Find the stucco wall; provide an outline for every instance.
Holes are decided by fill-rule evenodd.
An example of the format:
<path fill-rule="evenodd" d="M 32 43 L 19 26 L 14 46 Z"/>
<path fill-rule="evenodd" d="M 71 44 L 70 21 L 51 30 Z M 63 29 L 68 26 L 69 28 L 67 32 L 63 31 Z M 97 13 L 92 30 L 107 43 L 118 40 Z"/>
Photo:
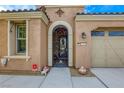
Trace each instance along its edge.
<path fill-rule="evenodd" d="M 47 25 L 43 22 L 41 22 L 41 60 L 40 64 L 41 62 L 41 67 L 46 66 L 44 65 L 48 65 L 48 31 L 47 33 L 48 30 Z"/>
<path fill-rule="evenodd" d="M 73 41 L 75 41 L 75 36 L 74 38 L 75 30 L 75 19 L 76 13 L 84 11 L 83 10 L 83 8 L 81 7 L 77 7 L 79 6 L 75 7 L 47 7 L 46 10 L 47 14 L 49 17 L 51 22 L 49 26 L 51 26 L 51 24 L 57 21 L 64 21 L 68 23 L 69 23 L 72 28 L 73 37 Z M 74 48 L 73 53 L 74 51 L 73 56 L 73 66 L 75 66 L 75 47 L 73 44 L 73 50 Z M 61 8 L 62 11 L 64 12 L 61 16 L 61 17 L 56 13 L 59 9 L 60 8 Z"/>
<path fill-rule="evenodd" d="M 76 66 L 77 68 L 81 66 L 82 65 L 88 68 L 92 67 L 91 66 L 91 61 L 92 63 L 91 56 L 92 42 L 91 35 L 91 31 L 97 28 L 98 27 L 124 27 L 124 21 L 77 21 L 75 27 L 76 25 L 76 31 L 75 35 L 76 39 L 75 46 L 76 46 L 76 50 L 75 55 L 76 53 L 76 60 L 75 58 L 76 64 Z M 83 32 L 86 32 L 87 36 L 87 45 L 85 46 L 80 46 L 76 43 L 81 42 L 83 41 L 81 37 L 81 33 Z"/>
<path fill-rule="evenodd" d="M 49 8 L 46 8 L 47 15 L 49 16 L 51 23 L 51 24 L 56 21 L 64 21 L 68 23 L 72 26 L 73 31 L 74 31 L 75 19 L 76 13 L 79 13 L 77 12 L 81 13 L 83 10 L 83 8 L 81 7 L 64 7 L 66 8 L 62 7 L 63 8 L 60 7 L 47 7 Z M 62 11 L 64 12 L 61 16 L 60 18 L 59 15 L 56 13 L 59 9 L 60 8 L 61 8 Z"/>
<path fill-rule="evenodd" d="M 31 64 L 38 64 L 36 65 L 40 66 L 40 59 L 41 51 L 40 53 L 41 47 L 41 27 L 40 23 L 41 25 L 41 20 L 39 19 L 31 19 L 29 22 L 29 56 L 31 56 Z"/>
<path fill-rule="evenodd" d="M 12 29 L 11 27 L 10 38 L 10 46 L 11 50 L 10 51 L 10 55 L 12 55 L 16 54 L 16 25 L 13 26 L 11 23 L 10 27 L 14 26 L 13 27 Z"/>
<path fill-rule="evenodd" d="M 46 45 L 42 46 L 44 47 L 42 49 L 41 43 L 45 41 L 42 40 L 46 40 L 45 38 L 47 37 L 45 36 L 46 30 L 46 26 L 41 19 L 30 19 L 29 22 L 29 56 L 31 56 L 31 59 L 28 61 L 21 59 L 10 59 L 6 67 L 2 67 L 1 62 L 0 65 L 0 70 L 6 70 L 4 69 L 9 70 L 31 70 L 31 65 L 34 63 L 39 65 L 37 66 L 41 66 L 41 62 L 45 62 L 43 63 L 45 64 L 47 58 L 46 57 L 46 48 L 45 50 Z M 0 58 L 4 56 L 7 56 L 7 28 L 8 30 L 7 25 L 7 21 L 3 20 L 0 20 L 0 34 L 1 32 L 0 37 Z M 42 55 L 43 58 L 41 58 L 41 53 Z M 43 52 L 40 51 L 43 50 Z M 41 29 L 42 28 L 44 29 Z"/>
<path fill-rule="evenodd" d="M 3 20 L 0 20 L 0 57 L 1 57 L 5 55 L 7 55 L 7 21 Z"/>

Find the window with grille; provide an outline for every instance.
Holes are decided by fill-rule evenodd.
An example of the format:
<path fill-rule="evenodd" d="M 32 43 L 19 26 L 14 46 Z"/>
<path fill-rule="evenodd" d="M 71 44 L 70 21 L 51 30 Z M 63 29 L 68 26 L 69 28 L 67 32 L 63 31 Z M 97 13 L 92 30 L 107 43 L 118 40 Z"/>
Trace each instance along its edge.
<path fill-rule="evenodd" d="M 25 54 L 26 52 L 26 25 L 24 24 L 20 24 L 18 25 L 17 26 L 16 39 L 16 53 L 19 54 Z"/>

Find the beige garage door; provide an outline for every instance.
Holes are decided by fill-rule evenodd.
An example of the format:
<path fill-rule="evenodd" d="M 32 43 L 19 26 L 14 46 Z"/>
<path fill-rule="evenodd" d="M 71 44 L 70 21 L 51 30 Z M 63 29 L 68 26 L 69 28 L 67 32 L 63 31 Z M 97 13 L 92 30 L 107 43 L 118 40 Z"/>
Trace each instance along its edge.
<path fill-rule="evenodd" d="M 92 34 L 92 67 L 124 67 L 124 31 L 99 31 L 100 32 L 96 31 L 97 32 L 93 31 Z"/>

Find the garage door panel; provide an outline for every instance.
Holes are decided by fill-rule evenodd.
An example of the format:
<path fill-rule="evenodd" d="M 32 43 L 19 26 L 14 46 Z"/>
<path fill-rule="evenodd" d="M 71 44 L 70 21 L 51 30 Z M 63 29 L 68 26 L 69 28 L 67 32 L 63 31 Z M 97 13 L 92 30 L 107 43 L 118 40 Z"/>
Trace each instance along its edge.
<path fill-rule="evenodd" d="M 95 38 L 95 36 L 91 38 L 94 40 L 95 42 L 95 40 L 99 41 L 103 40 L 104 41 L 105 40 L 104 36 L 96 36 Z"/>
<path fill-rule="evenodd" d="M 124 37 L 122 36 L 109 36 L 108 39 L 112 41 L 117 42 L 119 40 L 124 40 Z"/>
<path fill-rule="evenodd" d="M 98 58 L 93 60 L 92 61 L 92 66 L 95 67 L 105 67 L 106 66 L 105 59 L 101 58 L 102 59 Z"/>
<path fill-rule="evenodd" d="M 99 57 L 100 56 L 95 56 L 91 58 L 94 60 L 101 59 L 105 60 L 103 59 L 107 59 L 106 58 L 101 56 Z"/>
<path fill-rule="evenodd" d="M 100 53 L 94 53 L 93 52 L 92 57 L 99 58 L 104 58 L 105 56 L 105 52 L 103 51 L 98 52 Z"/>
<path fill-rule="evenodd" d="M 107 62 L 109 62 L 110 63 L 111 62 L 116 62 L 117 63 L 121 60 L 117 57 L 107 57 Z"/>
<path fill-rule="evenodd" d="M 116 52 L 121 53 L 121 54 L 124 53 L 124 48 L 114 48 Z"/>
<path fill-rule="evenodd" d="M 113 44 L 109 43 L 107 46 L 107 48 L 117 49 L 121 49 L 124 48 L 122 44 Z"/>
<path fill-rule="evenodd" d="M 101 59 L 106 57 L 103 55 L 94 55 L 93 58 L 101 58 Z"/>
<path fill-rule="evenodd" d="M 124 49 L 115 49 L 115 51 L 119 56 L 123 56 L 124 58 Z"/>
<path fill-rule="evenodd" d="M 92 66 L 95 67 L 124 67 L 124 36 L 109 36 L 108 34 L 104 34 L 106 35 L 99 37 L 101 36 L 93 36 L 92 39 Z M 107 33 L 109 33 L 108 31 Z"/>
<path fill-rule="evenodd" d="M 107 65 L 108 68 L 117 68 L 121 67 L 119 68 L 124 67 L 123 65 L 119 65 L 118 63 L 118 65 L 114 64 Z"/>
<path fill-rule="evenodd" d="M 106 40 L 103 38 L 93 38 L 93 42 L 95 43 L 100 42 L 104 42 Z"/>
<path fill-rule="evenodd" d="M 119 60 L 115 59 L 111 59 L 113 60 L 109 60 L 107 63 L 107 66 L 110 67 L 123 67 L 124 64 Z"/>
<path fill-rule="evenodd" d="M 103 38 L 92 38 L 94 44 L 95 43 L 100 42 L 104 42 L 106 40 Z"/>
<path fill-rule="evenodd" d="M 92 54 L 92 58 L 105 58 L 105 54 L 103 53 L 99 54 L 101 53 L 97 54 Z"/>
<path fill-rule="evenodd" d="M 92 54 L 105 54 L 105 49 L 94 49 Z"/>
<path fill-rule="evenodd" d="M 110 47 L 114 49 L 119 49 L 124 48 L 124 44 L 112 44 L 110 43 L 111 46 Z"/>
<path fill-rule="evenodd" d="M 106 53 L 106 55 L 108 58 L 112 57 L 110 58 L 114 57 L 113 58 L 117 57 L 117 54 L 115 52 L 111 51 L 108 50 Z"/>
<path fill-rule="evenodd" d="M 118 55 L 121 60 L 124 60 L 124 55 Z"/>
<path fill-rule="evenodd" d="M 97 38 L 93 38 L 93 42 L 91 43 L 93 43 L 93 47 L 98 48 L 99 46 L 99 48 L 104 46 L 105 41 L 104 38 L 100 38 L 96 37 Z"/>
<path fill-rule="evenodd" d="M 105 47 L 105 49 L 109 49 L 110 50 L 111 49 L 110 42 L 109 44 L 106 40 Z"/>
<path fill-rule="evenodd" d="M 119 55 L 119 59 L 123 62 L 121 63 L 124 63 L 124 56 Z"/>
<path fill-rule="evenodd" d="M 102 44 L 93 44 L 92 48 L 93 47 L 95 49 L 102 49 L 100 48 L 104 49 L 105 47 L 105 43 L 104 45 Z M 104 42 L 103 41 L 103 43 L 104 43 Z"/>
<path fill-rule="evenodd" d="M 119 60 L 120 60 L 120 57 L 116 56 L 110 56 L 110 55 L 105 58 L 108 60 L 116 60 L 114 59 Z"/>
<path fill-rule="evenodd" d="M 93 45 L 93 49 L 100 49 L 98 50 L 102 49 L 105 49 L 105 46 L 101 45 Z"/>
<path fill-rule="evenodd" d="M 108 44 L 109 42 L 110 44 L 113 48 L 124 48 L 124 39 L 118 38 L 109 38 L 112 40 L 108 40 Z"/>

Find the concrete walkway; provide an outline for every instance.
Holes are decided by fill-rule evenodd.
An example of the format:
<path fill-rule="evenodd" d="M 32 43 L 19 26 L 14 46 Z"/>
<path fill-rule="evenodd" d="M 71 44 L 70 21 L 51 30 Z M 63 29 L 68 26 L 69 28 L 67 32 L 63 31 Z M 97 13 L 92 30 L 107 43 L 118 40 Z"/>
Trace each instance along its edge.
<path fill-rule="evenodd" d="M 44 76 L 22 76 L 16 75 L 18 76 L 14 75 L 0 75 L 0 87 L 3 88 L 92 88 L 97 87 L 95 88 L 102 87 L 106 87 L 95 77 L 72 77 L 70 71 L 70 69 L 68 68 L 57 68 L 53 67 L 50 71 L 50 72 L 46 77 Z"/>
<path fill-rule="evenodd" d="M 124 68 L 93 68 L 92 71 L 97 77 L 97 78 L 103 82 L 107 87 L 112 88 L 124 88 Z"/>
<path fill-rule="evenodd" d="M 0 86 L 2 88 L 37 88 L 41 86 L 41 84 L 43 81 L 45 77 L 44 76 L 40 77 L 42 76 L 13 76 L 3 75 L 5 76 L 0 76 L 0 81 L 1 79 Z"/>
<path fill-rule="evenodd" d="M 0 75 L 0 87 L 3 88 L 103 88 L 107 87 L 114 88 L 112 87 L 120 88 L 124 87 L 124 68 L 93 68 L 92 71 L 96 76 L 97 77 L 87 77 L 71 76 L 70 69 L 68 68 L 57 68 L 53 67 L 50 71 L 50 73 L 46 76 L 30 76 L 12 75 Z"/>
<path fill-rule="evenodd" d="M 54 68 L 56 67 L 52 68 L 50 72 L 43 83 L 41 87 L 48 88 L 67 88 L 65 87 L 71 88 L 72 86 L 71 77 L 70 73 L 69 68 Z"/>
<path fill-rule="evenodd" d="M 73 87 L 76 88 L 105 88 L 105 86 L 95 77 L 72 77 Z"/>

